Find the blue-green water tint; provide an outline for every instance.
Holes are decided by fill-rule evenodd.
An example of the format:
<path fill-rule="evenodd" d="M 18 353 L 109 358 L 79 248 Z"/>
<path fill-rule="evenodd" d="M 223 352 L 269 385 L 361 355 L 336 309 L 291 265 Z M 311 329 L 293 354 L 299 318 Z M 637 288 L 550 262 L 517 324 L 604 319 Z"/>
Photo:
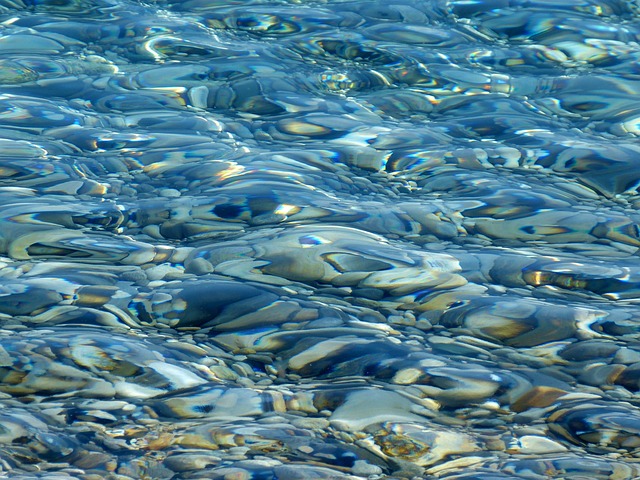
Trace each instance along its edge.
<path fill-rule="evenodd" d="M 473 479 L 640 479 L 640 259 L 639 201 L 640 171 L 640 5 L 636 1 L 606 0 L 175 1 L 0 1 L 0 476 L 21 479 L 201 479 L 412 478 Z"/>

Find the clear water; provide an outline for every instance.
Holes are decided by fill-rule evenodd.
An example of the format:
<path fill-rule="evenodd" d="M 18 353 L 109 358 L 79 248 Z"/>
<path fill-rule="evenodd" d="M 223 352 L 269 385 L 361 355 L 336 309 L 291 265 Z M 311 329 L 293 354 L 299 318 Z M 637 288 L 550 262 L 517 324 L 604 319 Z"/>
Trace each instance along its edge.
<path fill-rule="evenodd" d="M 0 474 L 2 478 L 304 479 L 308 478 L 581 479 L 640 479 L 640 257 L 640 142 L 640 3 L 620 0 L 160 1 L 0 1 Z"/>

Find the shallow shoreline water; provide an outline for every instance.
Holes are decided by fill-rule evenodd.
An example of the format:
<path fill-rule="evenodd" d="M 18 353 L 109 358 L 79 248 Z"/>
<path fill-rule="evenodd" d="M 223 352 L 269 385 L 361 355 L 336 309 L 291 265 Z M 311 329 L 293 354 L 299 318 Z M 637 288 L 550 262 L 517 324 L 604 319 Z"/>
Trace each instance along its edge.
<path fill-rule="evenodd" d="M 31 479 L 393 479 L 640 479 L 640 262 L 639 258 L 640 114 L 640 6 L 634 1 L 610 0 L 264 1 L 0 0 L 0 478 Z"/>

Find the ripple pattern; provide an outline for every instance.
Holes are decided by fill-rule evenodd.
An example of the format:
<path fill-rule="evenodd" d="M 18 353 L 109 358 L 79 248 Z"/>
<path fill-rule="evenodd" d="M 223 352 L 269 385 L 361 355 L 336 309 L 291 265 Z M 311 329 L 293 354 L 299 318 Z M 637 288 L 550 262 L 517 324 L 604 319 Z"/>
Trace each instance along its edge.
<path fill-rule="evenodd" d="M 640 4 L 634 0 L 313 0 L 0 0 L 0 476 L 18 479 L 426 479 L 640 479 Z"/>

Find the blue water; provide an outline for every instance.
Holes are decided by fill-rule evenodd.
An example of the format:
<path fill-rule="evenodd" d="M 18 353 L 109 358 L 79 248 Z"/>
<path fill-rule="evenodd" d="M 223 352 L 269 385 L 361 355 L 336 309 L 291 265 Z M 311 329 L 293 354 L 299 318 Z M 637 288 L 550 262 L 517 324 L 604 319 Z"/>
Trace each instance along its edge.
<path fill-rule="evenodd" d="M 0 0 L 0 477 L 24 479 L 338 479 L 629 479 L 640 478 L 640 260 L 640 142 L 640 3 L 614 0 L 166 1 Z"/>

